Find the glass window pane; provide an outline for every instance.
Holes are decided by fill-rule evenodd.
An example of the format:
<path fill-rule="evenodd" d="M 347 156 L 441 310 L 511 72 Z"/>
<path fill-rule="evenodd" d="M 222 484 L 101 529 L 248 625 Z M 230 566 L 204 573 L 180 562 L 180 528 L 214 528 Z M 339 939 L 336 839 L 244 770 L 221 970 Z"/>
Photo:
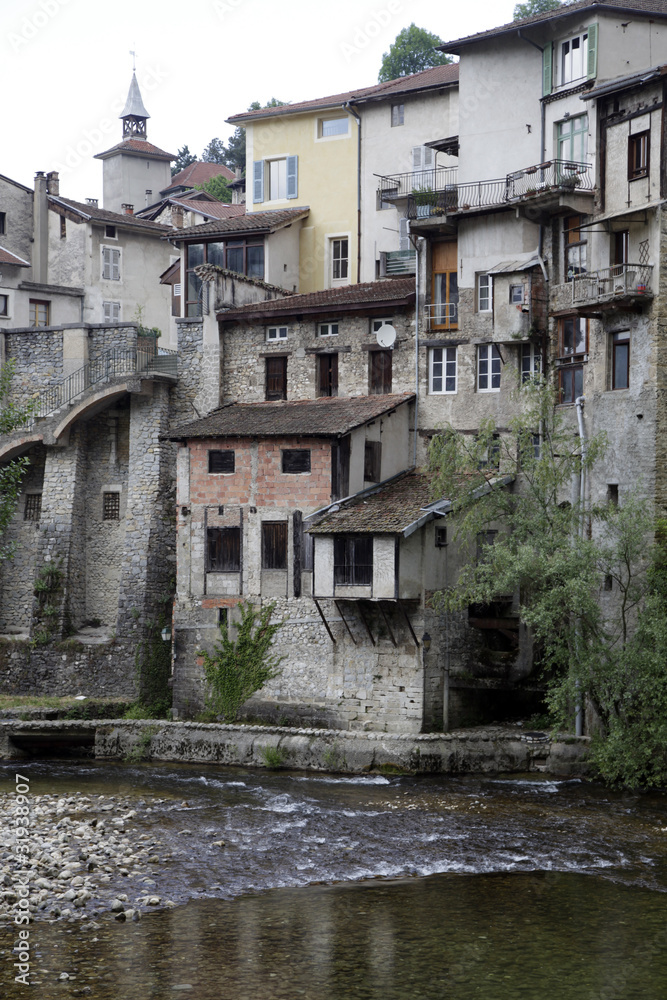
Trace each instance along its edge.
<path fill-rule="evenodd" d="M 243 247 L 229 247 L 227 251 L 227 268 L 230 270 L 243 273 Z"/>
<path fill-rule="evenodd" d="M 210 243 L 207 247 L 208 262 L 217 266 L 224 267 L 224 255 L 225 243 Z"/>
<path fill-rule="evenodd" d="M 193 244 L 188 246 L 187 251 L 188 268 L 192 268 L 196 266 L 204 263 L 204 244 Z"/>
<path fill-rule="evenodd" d="M 264 279 L 264 246 L 249 246 L 247 249 L 247 273 L 249 277 Z"/>

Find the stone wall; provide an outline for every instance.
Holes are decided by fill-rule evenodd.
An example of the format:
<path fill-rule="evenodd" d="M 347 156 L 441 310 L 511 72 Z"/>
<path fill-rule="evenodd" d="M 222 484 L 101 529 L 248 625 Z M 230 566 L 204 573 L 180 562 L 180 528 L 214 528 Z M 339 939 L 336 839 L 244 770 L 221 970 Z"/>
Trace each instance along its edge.
<path fill-rule="evenodd" d="M 0 637 L 0 692 L 4 695 L 28 695 L 61 697 L 80 694 L 90 697 L 136 697 L 135 670 L 135 647 L 131 644 L 114 642 L 103 645 L 84 646 L 71 640 L 47 646 L 36 646 L 27 641 L 11 640 Z"/>

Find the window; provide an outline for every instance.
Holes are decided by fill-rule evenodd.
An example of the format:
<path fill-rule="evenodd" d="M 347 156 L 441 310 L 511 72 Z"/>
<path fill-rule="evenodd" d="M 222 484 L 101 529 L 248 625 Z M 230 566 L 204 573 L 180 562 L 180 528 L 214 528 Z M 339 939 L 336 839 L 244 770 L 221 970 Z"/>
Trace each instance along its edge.
<path fill-rule="evenodd" d="M 67 233 L 66 224 L 66 216 L 60 216 L 60 238 L 62 239 L 66 238 Z"/>
<path fill-rule="evenodd" d="M 611 334 L 612 367 L 611 375 L 612 373 L 611 389 L 627 389 L 629 385 L 630 336 L 629 330 Z"/>
<path fill-rule="evenodd" d="M 587 75 L 588 57 L 588 31 L 565 41 L 561 45 L 561 70 L 560 83 L 564 85 L 583 78 Z"/>
<path fill-rule="evenodd" d="M 41 515 L 42 497 L 42 493 L 27 493 L 24 510 L 24 520 L 36 522 L 40 521 Z"/>
<path fill-rule="evenodd" d="M 436 154 L 434 149 L 428 146 L 417 146 L 412 148 L 412 157 L 413 171 L 423 171 L 431 173 L 435 165 L 435 160 Z M 432 178 L 425 178 L 419 183 L 415 183 L 415 187 L 432 186 Z"/>
<path fill-rule="evenodd" d="M 112 280 L 116 281 L 120 280 L 120 250 L 109 247 L 102 247 L 102 278 L 106 280 Z"/>
<path fill-rule="evenodd" d="M 391 104 L 391 127 L 402 126 L 404 123 L 404 104 Z"/>
<path fill-rule="evenodd" d="M 287 397 L 287 357 L 269 357 L 265 359 L 266 363 L 266 400 L 285 400 Z"/>
<path fill-rule="evenodd" d="M 339 331 L 339 327 L 338 323 L 323 323 L 319 325 L 318 334 L 321 337 L 333 336 L 337 336 Z"/>
<path fill-rule="evenodd" d="M 202 279 L 194 272 L 194 268 L 205 262 L 205 244 L 191 244 L 186 246 L 186 315 L 189 317 L 202 315 Z"/>
<path fill-rule="evenodd" d="M 485 449 L 483 454 L 478 463 L 479 470 L 486 468 L 493 469 L 498 469 L 500 464 L 500 438 L 499 434 L 493 434 L 491 441 Z"/>
<path fill-rule="evenodd" d="M 370 394 L 389 394 L 392 390 L 392 352 L 388 350 L 379 350 L 375 351 L 369 351 L 369 390 Z"/>
<path fill-rule="evenodd" d="M 6 212 L 0 212 L 0 235 L 5 235 L 7 231 L 6 226 Z"/>
<path fill-rule="evenodd" d="M 524 303 L 524 288 L 523 283 L 519 285 L 510 285 L 510 304 L 521 305 Z"/>
<path fill-rule="evenodd" d="M 31 299 L 29 301 L 29 325 L 32 327 L 47 327 L 50 323 L 50 302 Z"/>
<path fill-rule="evenodd" d="M 478 277 L 478 287 L 477 306 L 479 312 L 491 312 L 493 308 L 493 297 L 492 276 L 485 274 L 480 274 Z"/>
<path fill-rule="evenodd" d="M 331 249 L 331 275 L 332 281 L 343 281 L 348 279 L 349 267 L 349 242 L 347 238 L 333 239 L 330 241 Z"/>
<path fill-rule="evenodd" d="M 629 230 L 623 230 L 613 233 L 613 254 L 612 265 L 623 265 L 629 263 Z M 623 273 L 620 268 L 618 273 Z"/>
<path fill-rule="evenodd" d="M 239 526 L 222 528 L 218 527 L 207 528 L 206 551 L 206 571 L 212 573 L 240 573 L 241 539 Z"/>
<path fill-rule="evenodd" d="M 522 384 L 529 382 L 535 377 L 540 375 L 541 371 L 541 350 L 535 345 L 531 343 L 522 345 L 521 354 L 521 380 Z"/>
<path fill-rule="evenodd" d="M 285 474 L 298 474 L 311 472 L 311 451 L 308 449 L 286 449 L 282 451 L 282 472 Z"/>
<path fill-rule="evenodd" d="M 447 540 L 447 527 L 436 527 L 434 535 L 435 547 L 440 548 L 446 547 L 448 543 Z"/>
<path fill-rule="evenodd" d="M 208 470 L 209 474 L 231 474 L 235 472 L 235 454 L 234 450 L 208 450 Z"/>
<path fill-rule="evenodd" d="M 497 348 L 495 345 L 480 345 L 478 348 L 478 374 L 477 385 L 478 391 L 499 391 L 501 378 L 501 357 Z"/>
<path fill-rule="evenodd" d="M 0 317 L 5 317 L 9 316 L 9 296 L 6 294 L 0 294 Z"/>
<path fill-rule="evenodd" d="M 587 272 L 587 243 L 580 230 L 583 218 L 577 215 L 564 218 L 564 236 L 565 258 L 564 262 L 566 281 L 570 282 L 574 276 Z"/>
<path fill-rule="evenodd" d="M 476 558 L 478 563 L 486 561 L 489 555 L 488 548 L 494 545 L 496 540 L 497 532 L 496 530 L 481 531 L 477 535 L 477 547 Z"/>
<path fill-rule="evenodd" d="M 588 343 L 588 321 L 584 318 L 573 317 L 571 318 L 565 318 L 560 320 L 560 357 L 565 358 L 575 355 L 582 355 L 587 353 Z"/>
<path fill-rule="evenodd" d="M 347 115 L 333 118 L 318 119 L 318 138 L 326 138 L 349 135 L 349 117 Z"/>
<path fill-rule="evenodd" d="M 333 397 L 338 395 L 338 354 L 334 353 L 317 355 L 317 393 L 318 397 Z"/>
<path fill-rule="evenodd" d="M 268 162 L 268 174 L 269 188 L 267 201 L 286 200 L 286 181 L 287 177 L 286 170 L 286 159 L 272 160 Z"/>
<path fill-rule="evenodd" d="M 378 441 L 366 441 L 365 445 L 364 468 L 364 480 L 368 482 L 381 482 L 381 464 L 382 444 Z"/>
<path fill-rule="evenodd" d="M 117 238 L 116 225 L 105 225 L 105 238 L 109 238 L 113 239 Z"/>
<path fill-rule="evenodd" d="M 253 203 L 260 203 L 266 201 L 298 198 L 298 156 L 288 156 L 283 158 L 265 161 L 261 160 L 253 162 Z"/>
<path fill-rule="evenodd" d="M 262 569 L 269 570 L 287 570 L 287 564 L 288 522 L 262 522 L 262 532 L 261 549 Z"/>
<path fill-rule="evenodd" d="M 607 503 L 613 506 L 618 507 L 619 503 L 619 488 L 618 484 L 608 484 L 607 491 Z"/>
<path fill-rule="evenodd" d="M 435 243 L 432 248 L 432 286 L 431 326 L 437 328 L 454 329 L 458 328 L 458 304 L 459 300 L 458 279 L 458 251 L 456 242 L 450 241 L 446 242 Z"/>
<path fill-rule="evenodd" d="M 457 350 L 455 346 L 447 348 L 434 348 L 429 351 L 429 393 L 457 393 Z"/>
<path fill-rule="evenodd" d="M 393 317 L 386 317 L 384 318 L 377 318 L 371 320 L 371 333 L 375 334 L 382 326 L 387 325 L 393 325 Z"/>
<path fill-rule="evenodd" d="M 559 369 L 559 396 L 561 404 L 573 404 L 577 398 L 583 395 L 583 366 L 568 366 Z"/>
<path fill-rule="evenodd" d="M 558 152 L 558 158 L 563 161 L 573 161 L 577 163 L 584 163 L 586 159 L 588 138 L 588 117 L 586 113 L 582 115 L 574 116 L 558 124 L 557 140 Z"/>
<path fill-rule="evenodd" d="M 649 172 L 650 158 L 650 132 L 647 131 L 629 136 L 628 157 L 628 179 L 633 180 L 648 176 Z"/>
<path fill-rule="evenodd" d="M 266 340 L 269 341 L 283 340 L 287 339 L 288 333 L 288 326 L 275 326 L 273 327 L 268 327 L 266 333 Z"/>
<path fill-rule="evenodd" d="M 339 585 L 368 586 L 372 584 L 373 568 L 373 537 L 369 535 L 358 535 L 342 536 L 334 536 L 334 582 Z"/>
<path fill-rule="evenodd" d="M 202 315 L 202 281 L 193 269 L 202 264 L 208 263 L 255 278 L 264 279 L 264 243 L 263 239 L 239 239 L 223 241 L 212 241 L 208 243 L 194 243 L 186 245 L 186 315 L 189 317 Z"/>
<path fill-rule="evenodd" d="M 120 521 L 120 492 L 115 491 L 113 492 L 103 492 L 103 520 L 107 520 Z"/>
<path fill-rule="evenodd" d="M 103 314 L 104 322 L 118 322 L 120 319 L 120 302 L 112 301 L 105 301 L 103 304 Z"/>

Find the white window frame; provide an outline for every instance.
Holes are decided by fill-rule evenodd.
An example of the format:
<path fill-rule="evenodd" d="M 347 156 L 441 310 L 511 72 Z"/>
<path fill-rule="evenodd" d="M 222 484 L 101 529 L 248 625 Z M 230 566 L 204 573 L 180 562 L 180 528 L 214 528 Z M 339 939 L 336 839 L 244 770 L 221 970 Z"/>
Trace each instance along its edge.
<path fill-rule="evenodd" d="M 264 202 L 287 201 L 287 156 L 276 156 L 265 160 L 266 171 L 265 182 L 268 192 L 264 190 Z M 272 172 L 272 164 L 282 163 L 284 166 L 284 193 L 282 197 L 278 196 L 274 197 L 272 190 L 271 174 Z"/>
<path fill-rule="evenodd" d="M 542 370 L 542 361 L 540 348 L 532 342 L 521 344 L 520 364 L 521 378 L 521 385 L 529 384 L 536 377 L 540 377 Z"/>
<path fill-rule="evenodd" d="M 502 372 L 502 360 L 496 344 L 485 344 L 477 346 L 477 392 L 499 392 L 500 388 Z M 497 377 L 497 385 L 493 386 L 493 379 Z M 481 372 L 484 364 L 487 368 L 486 372 Z M 482 380 L 486 380 L 486 386 L 482 385 Z"/>
<path fill-rule="evenodd" d="M 404 125 L 404 103 L 395 103 L 391 105 L 390 124 L 391 122 L 391 127 L 396 127 Z"/>
<path fill-rule="evenodd" d="M 103 322 L 119 322 L 121 318 L 121 303 L 117 301 L 103 301 Z M 114 316 L 114 312 L 117 314 Z"/>
<path fill-rule="evenodd" d="M 481 313 L 493 313 L 493 276 L 484 272 L 477 275 L 477 310 Z"/>
<path fill-rule="evenodd" d="M 288 339 L 288 326 L 277 325 L 273 326 L 266 327 L 266 341 L 269 342 L 280 341 Z"/>
<path fill-rule="evenodd" d="M 456 394 L 458 386 L 458 360 L 456 347 L 430 348 L 428 357 L 429 371 L 428 376 L 429 394 Z M 453 388 L 447 388 L 447 383 L 453 379 Z M 435 387 L 436 379 L 440 380 L 440 388 Z M 439 353 L 440 357 L 436 357 Z"/>
<path fill-rule="evenodd" d="M 315 142 L 321 142 L 332 141 L 349 138 L 351 134 L 350 123 L 350 117 L 346 114 L 334 114 L 326 116 L 320 117 L 316 120 L 315 129 Z M 325 123 L 329 122 L 338 121 L 342 122 L 344 119 L 346 123 L 345 131 L 338 132 L 330 135 L 324 135 L 323 130 Z"/>
<path fill-rule="evenodd" d="M 337 287 L 350 284 L 351 264 L 351 258 L 350 254 L 352 245 L 351 233 L 333 233 L 331 234 L 326 234 L 326 262 L 328 283 L 328 287 Z M 347 260 L 347 273 L 345 277 L 334 278 L 334 243 L 343 240 L 347 240 L 347 258 L 341 258 Z"/>
<path fill-rule="evenodd" d="M 371 334 L 375 334 L 383 325 L 393 325 L 393 317 L 382 317 L 378 318 L 374 318 L 370 320 L 371 331 L 370 329 Z"/>
<path fill-rule="evenodd" d="M 6 320 L 12 318 L 12 296 L 8 290 L 4 290 L 0 292 L 0 298 L 5 298 L 6 302 L 7 308 L 5 313 L 0 313 L 0 320 Z"/>
<path fill-rule="evenodd" d="M 510 304 L 517 305 L 523 305 L 525 300 L 525 290 L 523 284 L 512 284 L 509 286 Z"/>
<path fill-rule="evenodd" d="M 325 337 L 338 336 L 339 332 L 339 326 L 338 322 L 328 322 L 324 323 L 320 323 L 318 327 L 318 337 Z"/>
<path fill-rule="evenodd" d="M 121 281 L 121 249 L 117 247 L 109 247 L 101 244 L 101 272 L 102 280 Z"/>
<path fill-rule="evenodd" d="M 559 58 L 558 62 L 559 86 L 565 86 L 587 78 L 588 66 L 588 28 L 579 34 L 563 40 L 558 46 Z M 579 54 L 576 61 L 581 63 L 580 67 L 576 66 L 573 56 L 575 49 Z M 575 75 L 577 68 L 581 68 L 581 72 Z M 575 42 L 580 44 L 574 47 Z"/>

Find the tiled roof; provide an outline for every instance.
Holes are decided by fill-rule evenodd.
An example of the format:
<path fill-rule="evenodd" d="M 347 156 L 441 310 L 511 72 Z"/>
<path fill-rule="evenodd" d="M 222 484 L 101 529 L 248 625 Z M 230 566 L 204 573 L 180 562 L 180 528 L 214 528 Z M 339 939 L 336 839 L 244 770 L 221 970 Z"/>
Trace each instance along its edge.
<path fill-rule="evenodd" d="M 231 204 L 215 201 L 193 200 L 182 197 L 169 199 L 171 204 L 179 206 L 188 211 L 196 212 L 211 219 L 221 219 L 236 218 L 245 214 L 245 206 L 241 204 Z"/>
<path fill-rule="evenodd" d="M 309 212 L 309 206 L 278 210 L 243 214 L 233 218 L 180 229 L 172 229 L 168 235 L 168 239 L 178 239 L 183 237 L 239 234 L 252 233 L 268 233 L 306 217 Z"/>
<path fill-rule="evenodd" d="M 120 226 L 127 226 L 152 231 L 158 233 L 166 233 L 170 231 L 170 227 L 162 224 L 153 222 L 135 215 L 130 215 L 108 211 L 89 204 L 84 204 L 58 196 L 49 195 L 48 199 L 50 206 L 56 210 L 58 206 L 68 209 L 80 215 L 85 219 L 92 219 Z"/>
<path fill-rule="evenodd" d="M 292 295 L 287 298 L 248 304 L 239 308 L 220 311 L 217 316 L 222 322 L 281 314 L 296 314 L 317 309 L 325 311 L 337 307 L 372 306 L 380 303 L 408 305 L 414 298 L 415 290 L 414 278 L 396 278 L 356 284 L 303 294 Z"/>
<path fill-rule="evenodd" d="M 461 47 L 483 39 L 514 32 L 521 28 L 563 17 L 569 16 L 575 13 L 589 10 L 594 13 L 606 11 L 612 13 L 657 15 L 667 18 L 667 2 L 663 0 L 575 0 L 575 2 L 565 4 L 559 8 L 509 23 L 437 46 L 441 51 L 456 53 Z"/>
<path fill-rule="evenodd" d="M 324 397 L 313 400 L 259 402 L 253 403 L 229 403 L 213 411 L 205 417 L 177 428 L 168 435 L 168 439 L 177 441 L 198 438 L 235 437 L 286 437 L 296 436 L 319 437 L 339 437 L 415 398 L 414 393 L 350 397 Z"/>
<path fill-rule="evenodd" d="M 103 159 L 113 153 L 120 151 L 139 154 L 170 161 L 177 159 L 176 155 L 165 151 L 157 147 L 145 140 L 133 138 L 124 140 L 105 151 L 93 157 Z"/>
<path fill-rule="evenodd" d="M 169 186 L 160 193 L 168 195 L 172 188 L 182 186 L 192 187 L 196 185 L 203 184 L 214 177 L 222 175 L 226 180 L 233 181 L 236 174 L 225 165 L 221 164 L 197 161 L 191 164 L 173 176 Z"/>
<path fill-rule="evenodd" d="M 0 246 L 0 264 L 12 265 L 14 266 L 29 267 L 32 265 L 11 252 Z"/>
<path fill-rule="evenodd" d="M 458 81 L 458 64 L 447 64 L 372 86 L 312 100 L 237 114 L 226 120 L 233 123 L 302 112 L 335 106 L 339 106 L 348 101 L 359 102 L 392 97 L 400 94 L 454 84 Z"/>
<path fill-rule="evenodd" d="M 434 502 L 431 493 L 431 477 L 425 472 L 407 472 L 375 490 L 368 490 L 356 498 L 338 506 L 338 510 L 327 515 L 309 530 L 311 534 L 364 533 L 397 534 L 424 515 L 423 509 Z"/>

